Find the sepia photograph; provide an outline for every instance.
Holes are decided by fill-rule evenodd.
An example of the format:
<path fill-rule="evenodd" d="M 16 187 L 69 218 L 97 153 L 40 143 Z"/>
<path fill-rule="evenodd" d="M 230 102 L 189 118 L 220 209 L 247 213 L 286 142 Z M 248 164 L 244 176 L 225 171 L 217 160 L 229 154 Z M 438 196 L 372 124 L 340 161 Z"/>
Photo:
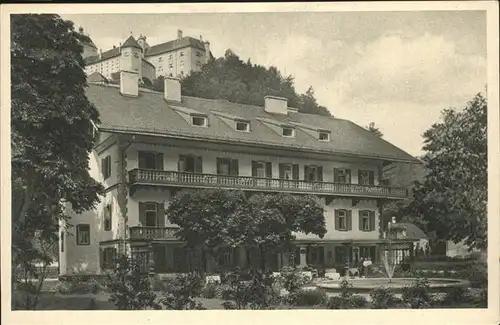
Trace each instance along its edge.
<path fill-rule="evenodd" d="M 117 6 L 88 5 L 90 11 L 68 4 L 45 8 L 2 6 L 2 67 L 2 105 L 2 147 L 2 186 L 3 215 L 12 214 L 2 222 L 2 273 L 2 309 L 8 303 L 10 312 L 35 311 L 315 310 L 348 310 L 352 313 L 374 310 L 430 310 L 450 313 L 454 310 L 498 310 L 498 201 L 498 167 L 498 119 L 498 70 L 491 70 L 488 60 L 498 61 L 498 29 L 491 45 L 488 23 L 498 14 L 498 3 L 487 2 L 475 9 L 434 9 L 430 2 L 427 10 L 348 10 L 339 3 L 324 3 L 317 9 L 267 9 L 215 10 L 216 4 L 179 10 L 168 5 L 124 12 Z"/>

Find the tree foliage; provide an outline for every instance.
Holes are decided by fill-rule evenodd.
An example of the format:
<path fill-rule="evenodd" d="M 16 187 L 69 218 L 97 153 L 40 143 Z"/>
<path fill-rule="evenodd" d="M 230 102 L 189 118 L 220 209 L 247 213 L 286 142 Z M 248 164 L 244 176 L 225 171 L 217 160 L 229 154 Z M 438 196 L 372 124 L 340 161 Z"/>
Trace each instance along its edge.
<path fill-rule="evenodd" d="M 273 66 L 267 68 L 263 66 L 242 61 L 234 52 L 228 49 L 223 57 L 211 60 L 201 68 L 201 71 L 194 72 L 182 79 L 181 82 L 184 95 L 212 99 L 225 99 L 232 102 L 252 105 L 263 106 L 265 96 L 270 95 L 288 98 L 288 106 L 298 108 L 299 112 L 329 116 L 330 114 L 326 107 L 318 105 L 314 95 L 314 91 L 311 86 L 305 94 L 297 94 L 294 87 L 294 80 L 292 76 L 283 76 L 277 68 Z M 162 80 L 157 80 L 152 82 L 154 90 L 164 91 Z"/>
<path fill-rule="evenodd" d="M 186 191 L 177 194 L 171 202 L 166 212 L 168 219 L 180 227 L 177 235 L 191 247 L 196 247 L 216 255 L 219 248 L 243 246 L 259 248 L 261 252 L 267 249 L 279 249 L 294 239 L 294 233 L 298 232 L 311 233 L 323 237 L 326 232 L 323 207 L 315 197 L 309 196 L 298 196 L 287 194 L 257 194 L 248 198 L 241 192 L 216 189 L 208 190 Z"/>
<path fill-rule="evenodd" d="M 92 123 L 98 123 L 98 112 L 94 105 L 88 101 L 85 91 L 86 77 L 84 68 L 82 41 L 88 41 L 87 37 L 75 31 L 72 22 L 63 20 L 57 15 L 22 14 L 11 16 L 11 99 L 12 199 L 13 266 L 26 264 L 30 258 L 33 262 L 47 259 L 36 254 L 23 254 L 29 249 L 36 249 L 33 245 L 33 239 L 52 241 L 57 237 L 58 220 L 64 217 L 64 204 L 69 203 L 77 213 L 93 208 L 103 187 L 90 177 L 88 170 L 89 164 L 89 154 L 93 146 L 93 132 Z"/>
<path fill-rule="evenodd" d="M 428 224 L 428 229 L 435 231 L 438 238 L 459 242 L 463 240 L 472 248 L 478 248 L 483 249 L 487 247 L 487 106 L 487 100 L 481 94 L 477 94 L 466 106 L 463 111 L 459 112 L 449 109 L 443 111 L 443 121 L 435 124 L 424 134 L 425 141 L 423 149 L 427 151 L 423 159 L 426 167 L 426 176 L 422 182 L 416 182 L 414 189 L 413 199 L 407 207 L 408 214 L 421 218 Z"/>

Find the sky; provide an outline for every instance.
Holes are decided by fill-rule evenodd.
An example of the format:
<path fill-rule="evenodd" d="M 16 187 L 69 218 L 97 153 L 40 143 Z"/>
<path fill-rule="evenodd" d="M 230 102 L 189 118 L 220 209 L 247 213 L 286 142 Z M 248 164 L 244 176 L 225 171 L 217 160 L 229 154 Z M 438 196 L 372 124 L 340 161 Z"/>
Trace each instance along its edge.
<path fill-rule="evenodd" d="M 312 85 L 319 104 L 328 107 L 333 116 L 350 120 L 364 128 L 372 121 L 382 132 L 386 140 L 413 155 L 421 155 L 423 142 L 422 134 L 440 119 L 442 110 L 448 108 L 462 109 L 476 93 L 485 91 L 487 77 L 486 40 L 486 11 L 407 11 L 403 12 L 304 12 L 137 14 L 97 14 L 60 15 L 65 19 L 73 20 L 76 27 L 82 26 L 97 46 L 104 51 L 124 41 L 131 33 L 135 36 L 146 35 L 148 44 L 153 45 L 175 39 L 178 29 L 183 30 L 184 36 L 199 37 L 209 41 L 213 55 L 219 58 L 229 48 L 244 60 L 250 58 L 252 63 L 267 66 L 275 66 L 285 75 L 294 75 L 296 91 L 303 94 Z"/>

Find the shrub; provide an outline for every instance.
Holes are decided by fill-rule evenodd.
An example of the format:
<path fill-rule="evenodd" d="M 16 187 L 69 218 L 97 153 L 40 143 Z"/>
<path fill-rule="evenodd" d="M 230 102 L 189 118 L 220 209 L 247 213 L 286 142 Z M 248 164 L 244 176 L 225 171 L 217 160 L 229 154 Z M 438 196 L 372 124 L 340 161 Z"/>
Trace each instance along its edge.
<path fill-rule="evenodd" d="M 469 306 L 472 302 L 473 298 L 471 294 L 469 289 L 460 287 L 450 288 L 450 289 L 443 298 L 435 303 L 436 306 L 445 307 L 460 307 L 463 305 Z"/>
<path fill-rule="evenodd" d="M 429 283 L 427 279 L 423 278 L 417 278 L 415 282 L 411 285 L 403 288 L 402 294 L 402 298 L 403 302 L 409 305 L 412 309 L 416 309 L 427 308 L 431 306 L 433 299 L 429 292 Z"/>
<path fill-rule="evenodd" d="M 354 295 L 350 290 L 353 286 L 346 280 L 342 280 L 340 284 L 340 295 L 332 297 L 328 300 L 327 305 L 326 305 L 328 309 L 353 309 L 362 308 L 366 307 L 368 303 L 367 299 L 362 296 L 358 295 Z"/>
<path fill-rule="evenodd" d="M 461 277 L 466 279 L 470 281 L 472 288 L 487 288 L 488 284 L 487 265 L 478 262 L 471 266 L 467 269 L 460 272 Z"/>
<path fill-rule="evenodd" d="M 485 289 L 481 289 L 477 294 L 472 297 L 472 306 L 476 308 L 487 308 L 488 304 L 488 292 L 487 288 L 483 288 Z"/>
<path fill-rule="evenodd" d="M 284 267 L 280 272 L 280 282 L 284 288 L 290 293 L 295 292 L 304 286 L 308 281 L 306 277 L 299 270 L 292 267 Z"/>
<path fill-rule="evenodd" d="M 397 304 L 401 302 L 401 300 L 397 298 L 392 291 L 388 288 L 380 287 L 381 288 L 374 289 L 370 292 L 370 296 L 372 301 L 372 309 L 384 309 L 396 307 Z"/>
<path fill-rule="evenodd" d="M 246 281 L 242 280 L 238 273 L 233 273 L 231 277 L 232 280 L 223 287 L 222 292 L 223 299 L 232 300 L 231 302 L 227 302 L 223 305 L 229 309 L 245 309 L 248 307 L 252 309 L 270 309 L 272 305 L 280 301 L 280 298 L 272 288 L 275 281 L 270 272 L 263 272 L 256 270 L 250 270 L 251 281 Z"/>
<path fill-rule="evenodd" d="M 221 287 L 219 284 L 211 282 L 210 282 L 206 284 L 201 293 L 201 296 L 205 298 L 209 299 L 217 297 L 221 288 Z"/>
<path fill-rule="evenodd" d="M 76 276 L 68 279 L 59 281 L 56 287 L 56 291 L 61 294 L 89 294 L 87 293 L 96 294 L 102 290 L 101 285 L 95 278 L 89 277 L 84 278 Z"/>
<path fill-rule="evenodd" d="M 160 307 L 156 301 L 156 296 L 153 291 L 148 276 L 140 272 L 139 263 L 123 255 L 119 259 L 114 271 L 107 275 L 107 279 L 106 283 L 108 291 L 111 293 L 109 300 L 120 310 L 160 309 Z"/>
<path fill-rule="evenodd" d="M 328 297 L 325 291 L 321 290 L 315 290 L 299 289 L 289 295 L 288 300 L 289 303 L 294 306 L 313 306 L 324 305 L 328 302 Z"/>
<path fill-rule="evenodd" d="M 165 306 L 166 309 L 175 310 L 195 310 L 204 309 L 201 303 L 195 301 L 194 298 L 200 295 L 204 287 L 203 280 L 198 274 L 190 273 L 191 274 L 177 276 L 168 288 L 167 294 L 162 298 L 160 299 L 160 303 Z"/>

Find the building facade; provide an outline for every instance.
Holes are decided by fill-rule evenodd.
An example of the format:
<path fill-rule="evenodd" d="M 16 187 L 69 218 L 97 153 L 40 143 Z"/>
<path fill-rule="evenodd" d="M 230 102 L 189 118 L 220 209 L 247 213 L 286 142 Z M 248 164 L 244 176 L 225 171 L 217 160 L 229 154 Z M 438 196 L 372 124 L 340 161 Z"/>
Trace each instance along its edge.
<path fill-rule="evenodd" d="M 180 29 L 176 39 L 171 41 L 151 46 L 148 44 L 146 36 L 141 35 L 137 40 L 131 36 L 122 44 L 104 52 L 101 51 L 97 52 L 97 48 L 88 46 L 83 55 L 85 60 L 86 65 L 85 70 L 88 76 L 96 72 L 102 74 L 105 78 L 111 79 L 122 70 L 121 49 L 126 43 L 133 43 L 142 49 L 141 53 L 141 65 L 140 76 L 141 80 L 145 78 L 151 81 L 159 76 L 181 77 L 189 75 L 193 71 L 199 71 L 203 65 L 207 63 L 211 55 L 210 50 L 210 43 L 207 41 L 203 41 L 201 36 L 197 39 L 188 36 L 184 37 Z"/>
<path fill-rule="evenodd" d="M 332 267 L 356 263 L 363 257 L 378 261 L 387 245 L 380 216 L 387 201 L 406 199 L 408 190 L 380 184 L 381 170 L 391 163 L 415 163 L 415 158 L 348 120 L 301 113 L 287 105 L 287 99 L 267 96 L 264 107 L 237 104 L 226 101 L 182 96 L 179 79 L 165 77 L 165 92 L 161 93 L 139 88 L 137 72 L 129 68 L 139 64 L 133 53 L 123 60 L 125 69 L 120 74 L 120 85 L 90 83 L 87 95 L 100 111 L 101 124 L 96 127 L 96 144 L 91 156 L 91 175 L 105 185 L 105 194 L 95 210 L 79 215 L 72 213 L 68 232 L 60 240 L 60 263 L 61 275 L 80 273 L 99 273 L 113 266 L 113 257 L 123 252 L 141 260 L 157 272 L 185 272 L 199 256 L 189 250 L 174 234 L 178 227 L 170 223 L 165 213 L 169 203 L 179 190 L 207 188 L 238 189 L 249 193 L 262 192 L 285 192 L 295 194 L 311 194 L 319 197 L 324 207 L 327 232 L 323 239 L 314 235 L 296 234 L 295 249 L 290 253 L 266 252 L 268 267 L 275 270 L 285 265 Z M 206 266 L 208 272 L 234 266 L 247 267 L 249 261 L 259 261 L 259 253 L 239 247 L 227 250 L 218 261 L 208 259 Z M 402 238 L 399 244 L 408 244 Z"/>

